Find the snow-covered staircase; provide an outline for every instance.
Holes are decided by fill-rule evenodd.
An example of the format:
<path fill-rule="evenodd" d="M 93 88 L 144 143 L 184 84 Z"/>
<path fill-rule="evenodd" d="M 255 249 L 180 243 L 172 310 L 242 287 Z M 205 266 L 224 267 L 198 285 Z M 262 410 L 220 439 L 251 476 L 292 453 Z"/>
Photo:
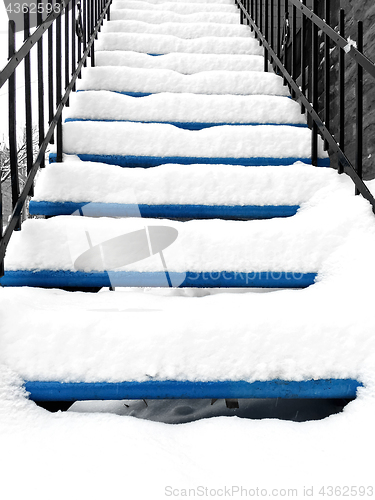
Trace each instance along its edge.
<path fill-rule="evenodd" d="M 113 1 L 110 21 L 105 23 L 96 46 L 96 67 L 84 69 L 76 94 L 72 97 L 64 125 L 64 162 L 59 164 L 52 153 L 50 165 L 39 174 L 29 214 L 48 217 L 26 220 L 21 232 L 14 234 L 8 249 L 1 285 L 90 290 L 102 287 L 303 288 L 312 285 L 335 244 L 331 234 L 344 230 L 345 221 L 339 223 L 321 210 L 296 211 L 311 202 L 317 194 L 343 188 L 343 181 L 329 167 L 328 157 L 319 141 L 318 167 L 311 166 L 311 133 L 297 103 L 292 100 L 281 78 L 271 71 L 264 72 L 263 51 L 247 26 L 239 25 L 239 10 L 230 0 L 163 3 L 134 1 Z M 93 317 L 86 317 L 93 330 L 90 349 L 69 340 L 82 357 L 82 368 L 72 365 L 65 371 L 55 366 L 52 347 L 45 350 L 50 358 L 40 371 L 45 377 L 34 382 L 31 368 L 27 388 L 35 399 L 72 399 L 132 397 L 233 397 L 301 395 L 353 396 L 358 385 L 354 380 L 332 381 L 327 378 L 310 382 L 295 381 L 296 385 L 244 382 L 248 374 L 235 368 L 236 352 L 223 364 L 231 333 L 227 319 L 223 322 L 229 330 L 203 352 L 215 352 L 203 371 L 182 367 L 179 377 L 177 347 L 183 348 L 191 334 L 190 352 L 201 349 L 206 337 L 175 323 L 176 339 L 167 340 L 172 328 L 146 312 L 156 310 L 141 293 L 128 296 L 130 309 L 146 313 L 130 323 L 131 335 L 125 341 L 116 322 L 115 332 L 105 332 L 106 343 L 101 360 L 99 330 L 95 329 Z M 130 352 L 125 371 L 108 368 L 112 363 L 117 368 L 122 364 L 111 351 Z M 172 316 L 174 296 L 161 299 L 164 319 Z M 236 319 L 232 317 L 234 338 L 238 320 L 244 333 L 247 306 Z M 175 354 L 175 362 L 161 374 L 157 363 Z M 236 309 L 235 294 L 226 303 L 220 299 L 220 307 Z M 185 313 L 190 317 L 198 312 L 190 301 Z M 224 318 L 210 318 L 214 331 Z M 120 291 L 111 294 L 118 310 Z M 147 366 L 153 349 L 155 353 L 155 366 Z M 71 328 L 84 329 L 81 317 Z M 70 320 L 59 317 L 66 330 Z M 213 315 L 217 304 L 207 308 Z M 154 325 L 156 338 L 149 336 Z"/>

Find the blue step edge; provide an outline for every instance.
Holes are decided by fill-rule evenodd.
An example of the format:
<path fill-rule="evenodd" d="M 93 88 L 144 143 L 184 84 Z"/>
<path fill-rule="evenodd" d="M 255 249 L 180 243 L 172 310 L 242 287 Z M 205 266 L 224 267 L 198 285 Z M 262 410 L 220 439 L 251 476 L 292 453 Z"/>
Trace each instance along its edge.
<path fill-rule="evenodd" d="M 147 168 L 171 163 L 188 165 L 191 164 L 218 164 L 239 165 L 246 166 L 291 165 L 298 161 L 311 165 L 311 158 L 304 158 L 292 157 L 284 158 L 262 157 L 238 158 L 231 158 L 191 157 L 170 157 L 143 156 L 127 155 L 128 156 L 113 155 L 79 154 L 72 152 L 68 154 L 77 155 L 83 161 L 97 162 L 115 165 L 128 168 L 130 167 Z M 330 162 L 329 158 L 318 159 L 318 167 L 330 167 Z M 57 160 L 56 153 L 50 153 L 49 158 L 49 163 L 55 163 Z"/>
<path fill-rule="evenodd" d="M 124 91 L 120 91 L 104 89 L 100 89 L 101 90 L 107 90 L 107 91 L 116 93 L 132 97 L 147 97 L 147 96 L 161 93 L 165 93 L 165 91 L 153 92 L 142 92 Z M 97 89 L 78 89 L 77 92 L 95 91 L 99 89 Z M 290 99 L 291 99 L 291 96 L 281 95 L 269 94 L 276 97 L 284 97 Z M 232 94 L 235 95 L 249 96 L 254 95 L 265 95 L 263 94 Z M 224 94 L 198 94 L 201 95 L 226 95 Z M 170 91 L 170 93 L 173 93 L 177 94 L 181 92 L 174 92 Z M 167 55 L 165 54 L 160 54 L 163 55 Z"/>
<path fill-rule="evenodd" d="M 200 130 L 213 127 L 222 126 L 266 126 L 272 125 L 273 126 L 285 126 L 283 125 L 298 127 L 307 127 L 307 124 L 289 123 L 261 123 L 255 122 L 243 123 L 209 122 L 205 123 L 201 122 L 184 122 L 162 121 L 164 122 L 156 121 L 125 120 L 97 119 L 71 118 L 67 118 L 65 122 L 83 122 L 87 121 L 92 122 L 120 122 L 143 123 L 153 124 L 160 123 L 174 126 L 182 129 L 191 130 Z"/>
<path fill-rule="evenodd" d="M 83 209 L 83 215 L 91 217 L 134 217 L 157 218 L 192 219 L 209 219 L 213 218 L 228 219 L 266 219 L 278 217 L 287 217 L 295 215 L 300 205 L 284 205 L 276 206 L 272 205 L 260 206 L 251 205 L 239 206 L 205 205 L 191 205 L 165 204 L 161 205 L 133 204 L 107 203 L 73 202 L 55 202 L 35 201 L 31 200 L 29 204 L 29 211 L 30 215 L 43 215 L 47 216 L 68 215 L 76 214 L 80 215 L 79 211 Z"/>
<path fill-rule="evenodd" d="M 266 288 L 306 288 L 314 283 L 318 273 L 278 272 L 274 271 L 252 272 L 193 272 L 180 273 L 176 272 L 169 272 L 167 277 L 166 272 L 148 272 L 116 271 L 84 273 L 79 271 L 29 270 L 5 271 L 5 275 L 0 279 L 0 286 L 24 286 L 50 288 L 78 287 L 76 288 L 95 287 L 169 287 L 169 278 L 173 287 L 226 288 L 249 288 L 253 287 Z"/>
<path fill-rule="evenodd" d="M 362 383 L 353 379 L 317 379 L 319 380 L 296 381 L 275 380 L 250 382 L 242 381 L 181 381 L 169 380 L 161 381 L 153 380 L 142 382 L 131 381 L 127 382 L 111 383 L 102 382 L 90 383 L 83 382 L 67 383 L 52 381 L 25 381 L 25 388 L 29 395 L 29 399 L 36 401 L 64 401 L 97 400 L 148 399 L 210 399 L 233 398 L 286 398 L 290 399 L 331 398 L 339 398 L 350 399 L 355 398 L 358 387 L 363 387 Z"/>

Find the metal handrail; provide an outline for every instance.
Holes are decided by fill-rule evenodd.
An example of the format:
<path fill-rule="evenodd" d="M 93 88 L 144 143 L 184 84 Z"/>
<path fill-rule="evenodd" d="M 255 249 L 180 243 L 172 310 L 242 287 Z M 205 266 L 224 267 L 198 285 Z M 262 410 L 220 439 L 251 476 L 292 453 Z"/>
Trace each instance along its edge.
<path fill-rule="evenodd" d="M 4 256 L 13 231 L 21 229 L 21 214 L 27 198 L 33 193 L 34 180 L 39 168 L 43 167 L 46 150 L 49 144 L 54 142 L 54 135 L 56 135 L 58 160 L 62 161 L 62 114 L 64 107 L 68 104 L 70 92 L 75 89 L 76 80 L 80 77 L 82 67 L 87 64 L 87 57 L 91 57 L 91 66 L 94 66 L 94 43 L 105 17 L 110 15 L 110 7 L 112 0 L 83 0 L 83 10 L 79 0 L 63 0 L 55 5 L 54 11 L 43 21 L 40 14 L 38 21 L 38 27 L 32 35 L 27 35 L 29 28 L 29 11 L 24 12 L 25 40 L 21 48 L 16 52 L 14 51 L 15 39 L 15 21 L 9 21 L 9 38 L 10 56 L 9 61 L 0 74 L 0 88 L 9 81 L 9 140 L 11 171 L 12 199 L 13 211 L 4 233 L 2 227 L 2 199 L 0 186 L 0 278 L 4 273 Z M 38 50 L 39 150 L 35 160 L 29 154 L 27 169 L 28 175 L 24 186 L 20 194 L 18 184 L 18 169 L 16 148 L 15 85 L 15 71 L 21 62 L 25 60 L 25 89 L 29 89 L 26 93 L 26 150 L 32 142 L 31 124 L 31 112 L 27 113 L 27 109 L 31 109 L 30 72 L 28 68 L 31 48 L 38 43 Z M 49 57 L 48 81 L 49 129 L 44 134 L 44 83 L 42 41 L 42 36 L 48 30 L 48 43 Z M 64 11 L 66 16 L 65 35 L 69 34 L 68 23 L 68 9 L 71 5 L 72 28 L 71 55 L 69 59 L 69 42 L 65 47 L 65 91 L 62 96 L 62 59 L 61 36 L 61 16 Z M 56 106 L 54 111 L 53 102 L 54 92 L 52 52 L 52 25 L 56 20 L 56 66 L 55 83 Z M 68 68 L 71 62 L 72 73 L 70 79 Z M 77 17 L 74 8 L 77 3 L 79 12 Z M 82 38 L 84 45 L 81 55 Z M 60 8 L 56 9 L 57 4 Z"/>
<path fill-rule="evenodd" d="M 369 201 L 375 214 L 375 198 L 362 180 L 362 147 L 363 111 L 362 107 L 363 89 L 363 71 L 367 72 L 371 77 L 375 79 L 375 64 L 363 54 L 363 29 L 362 22 L 358 21 L 358 35 L 357 46 L 350 44 L 344 36 L 344 11 L 340 10 L 340 34 L 316 14 L 317 6 L 317 0 L 313 0 L 313 11 L 306 6 L 306 0 L 285 0 L 283 26 L 280 22 L 280 0 L 278 0 L 278 11 L 276 31 L 278 35 L 275 43 L 273 23 L 274 0 L 235 0 L 241 12 L 241 21 L 249 24 L 265 51 L 266 65 L 270 61 L 284 78 L 284 82 L 289 86 L 293 97 L 301 103 L 301 112 L 307 112 L 312 121 L 312 163 L 317 165 L 317 133 L 321 135 L 325 142 L 325 146 L 330 148 L 330 152 L 336 155 L 339 163 L 339 174 L 344 172 L 350 176 L 355 185 L 355 193 L 360 194 Z M 318 66 L 320 62 L 318 56 L 318 30 L 340 49 L 340 80 L 339 84 L 340 98 L 340 139 L 339 144 L 331 132 L 329 122 L 329 88 L 325 90 L 326 123 L 321 119 L 318 113 L 317 102 L 318 98 L 317 91 Z M 310 82 L 309 95 L 306 94 L 307 84 L 305 80 L 305 74 L 307 54 L 302 42 L 302 50 L 300 66 L 303 84 L 297 83 L 295 67 L 289 72 L 281 58 L 280 41 L 285 21 L 289 22 L 290 6 L 293 10 L 293 22 L 297 10 L 301 13 L 303 23 L 310 22 L 312 35 L 311 66 L 312 81 Z M 344 152 L 344 97 L 345 55 L 350 57 L 357 63 L 357 79 L 356 90 L 357 100 L 356 139 L 357 143 L 356 166 L 352 164 Z M 330 62 L 329 51 L 325 49 L 325 72 L 329 80 Z M 292 43 L 293 59 L 295 59 L 295 24 L 292 29 Z M 258 15 L 250 15 L 260 11 L 259 6 L 263 5 L 264 19 L 260 20 Z M 269 27 L 271 21 L 272 29 L 271 34 Z M 329 3 L 325 0 L 326 10 Z M 267 15 L 271 12 L 271 20 Z M 325 39 L 326 46 L 329 41 Z"/>

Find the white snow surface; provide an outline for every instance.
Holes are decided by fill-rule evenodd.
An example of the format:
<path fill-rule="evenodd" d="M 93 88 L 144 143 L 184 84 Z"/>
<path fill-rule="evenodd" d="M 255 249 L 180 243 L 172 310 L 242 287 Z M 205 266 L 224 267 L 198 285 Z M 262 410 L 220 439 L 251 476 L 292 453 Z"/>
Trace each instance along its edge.
<path fill-rule="evenodd" d="M 141 53 L 129 51 L 98 51 L 95 55 L 96 66 L 125 66 L 138 68 L 155 69 L 167 69 L 176 71 L 183 74 L 191 74 L 206 71 L 263 71 L 264 65 L 264 61 L 263 56 L 245 55 L 209 54 L 174 53 L 164 54 L 157 57 Z"/>
<path fill-rule="evenodd" d="M 129 416 L 123 413 L 138 414 L 131 410 L 145 403 L 128 401 L 129 411 L 122 402 L 109 402 L 100 410 L 100 405 L 75 404 L 69 412 L 51 414 L 27 400 L 21 378 L 6 366 L 2 366 L 0 377 L 0 431 L 1 447 L 0 462 L 2 473 L 0 495 L 8 500 L 19 500 L 23 498 L 50 500 L 52 490 L 55 500 L 89 498 L 93 500 L 127 497 L 136 500 L 152 499 L 161 500 L 172 492 L 179 496 L 201 492 L 226 498 L 240 498 L 239 491 L 254 493 L 257 488 L 268 494 L 296 489 L 295 498 L 303 498 L 305 490 L 313 494 L 312 498 L 320 498 L 319 491 L 322 486 L 335 485 L 372 485 L 373 465 L 368 456 L 368 449 L 374 446 L 373 420 L 375 411 L 374 385 L 370 375 L 367 388 L 359 390 L 358 398 L 347 406 L 342 413 L 318 421 L 294 422 L 271 419 L 256 420 L 239 418 L 234 410 L 231 417 L 216 417 L 179 425 L 170 425 Z M 189 410 L 188 401 L 182 401 L 177 404 L 165 402 L 157 417 L 163 418 L 163 414 L 172 417 Z M 159 402 L 149 401 L 145 413 L 155 414 L 154 406 L 161 407 Z M 224 406 L 224 401 L 217 401 L 212 407 L 205 401 L 206 408 L 212 411 L 219 405 Z M 62 481 L 62 475 L 69 477 L 69 481 Z M 55 291 L 43 292 L 52 296 Z M 39 479 L 43 470 L 43 482 Z"/>
<path fill-rule="evenodd" d="M 147 11 L 124 8 L 122 9 L 111 10 L 111 20 L 115 21 L 122 20 L 128 20 L 147 21 L 149 23 L 157 24 L 169 22 L 190 23 L 197 23 L 206 22 L 224 24 L 240 24 L 240 18 L 238 13 L 205 12 L 201 12 L 193 14 L 180 14 L 170 11 Z"/>
<path fill-rule="evenodd" d="M 267 95 L 289 96 L 289 91 L 283 84 L 282 78 L 272 73 L 265 73 L 254 71 L 207 71 L 189 75 L 184 75 L 174 71 L 165 69 L 153 69 L 103 66 L 103 67 L 86 68 L 82 79 L 77 84 L 77 90 L 107 90 L 121 92 L 132 92 L 155 93 L 165 92 L 178 93 L 214 94 L 221 95 L 225 94 L 242 95 Z"/>
<path fill-rule="evenodd" d="M 195 220 L 184 222 L 151 219 L 146 222 L 138 218 L 117 219 L 113 218 L 96 218 L 61 216 L 46 220 L 34 219 L 25 221 L 22 231 L 14 234 L 9 245 L 5 261 L 6 270 L 28 269 L 33 270 L 46 269 L 75 271 L 74 261 L 90 247 L 133 231 L 143 229 L 145 225 L 174 227 L 178 232 L 178 239 L 163 252 L 170 272 L 215 272 L 219 271 L 236 272 L 324 272 L 325 263 L 332 253 L 346 242 L 350 235 L 349 227 L 361 218 L 368 208 L 367 204 L 340 190 L 327 199 L 327 191 L 323 190 L 324 196 L 320 192 L 302 207 L 294 217 L 281 219 L 242 221 L 208 220 Z M 141 272 L 153 272 L 164 271 L 161 259 L 157 255 L 116 269 Z M 78 269 L 83 272 L 113 270 L 101 259 L 91 261 Z M 123 248 L 117 247 L 112 251 L 114 255 L 121 255 Z M 367 227 L 371 231 L 372 217 L 367 220 Z M 90 235 L 90 242 L 86 237 L 86 233 Z"/>
<path fill-rule="evenodd" d="M 374 217 L 367 202 L 353 194 L 344 175 L 335 179 L 332 171 L 299 167 L 295 178 L 291 167 L 274 167 L 261 169 L 232 168 L 233 177 L 247 184 L 251 196 L 262 196 L 249 179 L 261 189 L 268 178 L 270 192 L 282 198 L 290 190 L 290 198 L 306 201 L 293 223 L 303 222 L 299 235 L 307 257 L 331 246 L 321 262 L 318 282 L 307 289 L 269 292 L 247 291 L 215 294 L 206 290 L 120 290 L 90 294 L 26 288 L 0 289 L 0 497 L 9 500 L 91 499 L 121 498 L 162 500 L 169 496 L 237 497 L 244 496 L 270 496 L 285 496 L 288 489 L 295 498 L 323 498 L 320 489 L 342 496 L 346 484 L 357 492 L 362 484 L 370 497 L 373 480 L 373 464 L 368 451 L 374 448 L 375 377 L 373 296 L 375 236 Z M 70 412 L 50 414 L 27 399 L 22 380 L 112 381 L 173 378 L 269 380 L 276 377 L 293 380 L 324 377 L 354 377 L 366 384 L 342 413 L 316 422 L 290 422 L 219 417 L 181 425 L 169 425 L 125 416 L 126 412 L 137 416 L 136 403 L 125 410 L 124 401 L 74 405 Z M 54 180 L 63 182 L 65 169 L 74 169 L 87 177 L 88 189 L 93 179 L 103 182 L 103 194 L 119 187 L 104 182 L 104 167 L 120 185 L 125 177 L 146 189 L 151 177 L 156 184 L 173 165 L 128 172 L 117 167 L 70 162 L 63 165 L 51 165 L 39 176 L 42 183 L 61 172 Z M 157 23 L 167 19 L 182 22 L 239 22 L 239 15 L 223 14 L 175 15 L 167 12 L 153 13 L 128 9 L 122 12 L 112 10 L 112 19 L 121 16 Z M 214 173 L 220 171 L 230 186 L 229 166 L 201 166 L 178 167 L 180 181 L 188 182 L 189 176 L 200 179 L 204 172 L 212 177 L 212 186 L 223 188 Z M 44 246 L 31 233 L 29 223 L 14 237 L 27 239 L 28 259 Z M 193 405 L 184 401 L 158 416 L 175 422 L 178 416 L 192 411 Z M 259 238 L 257 243 L 270 246 L 284 234 L 285 224 L 269 243 Z M 162 61 L 177 64 L 176 58 L 165 56 L 152 59 Z M 202 413 L 208 417 L 219 402 Z M 186 71 L 187 60 L 181 53 L 182 67 Z M 148 55 L 131 61 L 149 61 Z M 219 253 L 219 247 L 213 245 L 211 254 Z M 155 402 L 149 402 L 149 419 Z M 271 221 L 263 222 L 263 228 L 275 224 Z M 206 196 L 215 196 L 207 187 Z M 277 177 L 282 168 L 284 177 Z"/>
<path fill-rule="evenodd" d="M 305 290 L 282 290 L 260 294 L 255 292 L 211 294 L 180 290 L 136 290 L 91 294 L 27 289 L 0 289 L 2 315 L 0 360 L 24 378 L 32 380 L 105 381 L 163 379 L 190 380 L 266 380 L 273 379 L 300 380 L 314 378 L 356 378 L 366 382 L 366 372 L 374 370 L 375 339 L 373 333 L 375 326 L 371 295 L 364 284 L 373 282 L 375 271 L 372 257 L 375 246 L 374 216 L 368 203 L 362 198 L 340 191 L 329 196 L 320 194 L 294 217 L 286 220 L 239 222 L 208 222 L 166 223 L 180 230 L 178 240 L 163 252 L 169 269 L 173 268 L 182 253 L 186 258 L 197 240 L 193 255 L 195 264 L 204 259 L 211 262 L 232 261 L 234 269 L 257 259 L 275 266 L 288 254 L 294 267 L 298 261 L 320 271 L 317 283 Z M 94 243 L 142 227 L 139 220 L 107 220 L 104 228 L 101 221 L 82 217 L 59 217 L 47 220 L 29 220 L 13 238 L 7 256 L 6 270 L 17 260 L 32 263 L 35 268 L 52 266 L 54 262 L 68 261 L 85 238 L 85 229 Z M 67 249 L 70 234 L 81 228 L 81 242 L 74 238 L 74 247 Z M 347 303 L 349 290 L 353 290 L 350 307 L 341 307 Z M 150 265 L 136 266 L 144 269 Z"/>
<path fill-rule="evenodd" d="M 227 25 L 211 23 L 196 23 L 192 24 L 186 23 L 169 23 L 155 24 L 139 21 L 132 21 L 111 21 L 104 23 L 102 32 L 107 33 L 119 33 L 123 32 L 130 33 L 145 33 L 163 35 L 170 35 L 186 39 L 192 39 L 203 37 L 249 37 L 253 36 L 248 26 L 242 25 Z"/>
<path fill-rule="evenodd" d="M 159 11 L 169 11 L 181 14 L 193 14 L 203 12 L 235 13 L 238 15 L 239 11 L 237 6 L 233 3 L 215 3 L 211 2 L 207 3 L 199 2 L 192 3 L 188 2 L 168 2 L 158 3 L 143 1 L 126 0 L 128 1 L 115 1 L 112 6 L 114 10 L 123 9 L 131 9 L 147 11 L 146 17 L 148 12 Z"/>
<path fill-rule="evenodd" d="M 285 125 L 261 125 L 257 126 L 243 125 L 225 125 L 212 127 L 197 131 L 184 130 L 171 125 L 156 123 L 116 122 L 68 122 L 63 125 L 64 143 L 64 150 L 66 154 L 128 155 L 162 157 L 174 156 L 179 157 L 244 158 L 255 157 L 278 158 L 309 158 L 311 153 L 311 131 L 305 127 L 296 127 Z M 323 158 L 327 156 L 323 149 L 323 143 L 319 136 L 319 157 Z"/>
<path fill-rule="evenodd" d="M 238 205 L 299 205 L 309 202 L 311 198 L 322 192 L 352 191 L 352 183 L 347 177 L 339 176 L 334 170 L 326 168 L 317 168 L 300 163 L 290 166 L 245 167 L 234 165 L 163 165 L 151 168 L 128 168 L 92 162 L 85 162 L 67 156 L 67 162 L 50 164 L 40 172 L 33 200 L 53 202 L 60 201 L 135 204 L 196 204 L 233 206 Z"/>
<path fill-rule="evenodd" d="M 96 45 L 97 50 L 114 50 L 133 51 L 151 54 L 164 54 L 173 52 L 188 53 L 234 54 L 259 55 L 263 55 L 263 49 L 255 38 L 238 36 L 227 37 L 211 36 L 189 39 L 180 38 L 176 36 L 145 33 L 102 33 Z"/>
<path fill-rule="evenodd" d="M 257 95 L 251 96 L 227 95 L 216 95 L 164 93 L 154 94 L 141 98 L 137 98 L 109 91 L 84 91 L 72 95 L 70 106 L 64 114 L 65 118 L 75 118 L 96 120 L 145 121 L 167 122 L 224 123 L 229 124 L 248 123 L 305 124 L 305 116 L 301 114 L 300 107 L 298 103 L 286 97 Z"/>

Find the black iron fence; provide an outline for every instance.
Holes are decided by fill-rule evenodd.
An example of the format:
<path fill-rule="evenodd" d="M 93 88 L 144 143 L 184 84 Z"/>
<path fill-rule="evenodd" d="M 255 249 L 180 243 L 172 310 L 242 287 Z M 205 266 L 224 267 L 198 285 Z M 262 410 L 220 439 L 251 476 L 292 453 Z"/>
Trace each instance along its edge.
<path fill-rule="evenodd" d="M 111 0 L 64 0 L 51 3 L 39 2 L 32 4 L 25 2 L 21 5 L 21 20 L 23 24 L 24 41 L 21 47 L 16 51 L 16 30 L 21 31 L 18 25 L 20 9 L 16 12 L 17 16 L 9 21 L 9 61 L 0 74 L 0 89 L 8 82 L 9 148 L 9 159 L 12 213 L 3 235 L 3 219 L 1 187 L 0 182 L 0 277 L 4 272 L 3 261 L 6 249 L 13 231 L 20 229 L 23 208 L 29 196 L 33 195 L 33 185 L 38 169 L 44 167 L 45 156 L 48 145 L 56 143 L 58 161 L 62 161 L 62 112 L 64 107 L 69 105 L 69 93 L 75 90 L 76 79 L 80 77 L 82 67 L 87 65 L 88 56 L 93 67 L 95 63 L 94 56 L 95 40 L 105 17 L 109 18 Z M 17 69 L 22 62 L 24 66 L 25 119 L 23 118 L 25 129 L 26 166 L 27 177 L 21 190 L 19 181 L 19 162 L 17 144 L 16 79 L 18 75 Z M 31 56 L 34 46 L 37 52 L 37 101 L 38 105 L 37 122 L 38 150 L 35 155 L 33 132 L 33 101 L 31 79 Z M 30 21 L 32 13 L 37 15 L 36 30 L 30 34 Z M 44 53 L 46 45 L 48 62 L 46 67 Z M 10 2 L 7 9 L 15 6 Z"/>
<path fill-rule="evenodd" d="M 302 114 L 307 112 L 308 122 L 312 131 L 312 164 L 317 165 L 318 147 L 318 133 L 324 140 L 324 148 L 337 157 L 338 171 L 349 175 L 354 182 L 356 194 L 362 194 L 371 204 L 375 213 L 375 199 L 363 181 L 362 176 L 363 132 L 363 81 L 365 72 L 371 78 L 375 79 L 375 65 L 363 53 L 363 24 L 360 20 L 357 24 L 357 37 L 355 42 L 345 38 L 345 12 L 340 9 L 339 26 L 335 29 L 330 26 L 330 0 L 322 2 L 315 0 L 235 0 L 241 12 L 241 22 L 250 25 L 265 52 L 265 72 L 271 64 L 275 71 L 282 76 L 289 87 L 293 98 L 300 102 Z M 345 153 L 345 128 L 346 94 L 352 90 L 345 87 L 345 71 L 347 58 L 352 58 L 356 65 L 356 78 L 355 89 L 356 99 L 355 132 L 356 153 L 354 164 L 350 161 Z M 334 118 L 331 114 L 331 91 L 333 85 L 339 94 L 339 114 L 338 125 L 333 126 Z M 331 71 L 333 65 L 338 65 L 338 72 Z M 337 58 L 334 50 L 340 52 Z M 336 74 L 337 81 L 331 80 Z"/>

